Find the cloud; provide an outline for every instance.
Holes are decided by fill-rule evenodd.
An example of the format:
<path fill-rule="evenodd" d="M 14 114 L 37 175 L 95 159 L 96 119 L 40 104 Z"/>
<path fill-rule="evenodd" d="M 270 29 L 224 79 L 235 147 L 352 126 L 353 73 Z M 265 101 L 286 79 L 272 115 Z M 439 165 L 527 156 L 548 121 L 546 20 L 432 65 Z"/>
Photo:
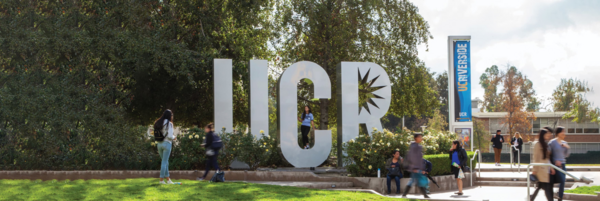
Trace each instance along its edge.
<path fill-rule="evenodd" d="M 596 78 L 600 75 L 600 14 L 600 1 L 558 1 L 554 0 L 542 1 L 419 1 L 412 2 L 419 7 L 419 12 L 429 22 L 431 34 L 435 37 L 429 43 L 429 51 L 425 52 L 425 46 L 420 47 L 419 52 L 420 57 L 433 72 L 442 72 L 448 70 L 447 36 L 452 35 L 472 35 L 472 80 L 473 86 L 472 97 L 483 97 L 483 90 L 479 84 L 479 78 L 486 68 L 493 65 L 504 66 L 508 64 L 515 66 L 531 79 L 538 96 L 549 97 L 558 84 L 561 78 L 577 78 L 586 80 L 592 88 L 600 90 L 600 79 Z M 600 107 L 600 93 L 588 94 L 588 98 Z"/>

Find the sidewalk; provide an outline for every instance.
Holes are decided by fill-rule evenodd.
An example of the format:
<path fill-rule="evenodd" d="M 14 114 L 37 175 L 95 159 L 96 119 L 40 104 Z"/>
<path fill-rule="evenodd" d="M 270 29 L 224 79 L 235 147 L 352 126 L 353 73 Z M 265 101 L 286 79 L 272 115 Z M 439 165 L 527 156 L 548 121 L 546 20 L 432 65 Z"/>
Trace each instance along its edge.
<path fill-rule="evenodd" d="M 525 201 L 527 194 L 527 188 L 519 187 L 475 187 L 473 188 L 463 189 L 464 195 L 460 196 L 454 194 L 455 191 L 450 192 L 438 193 L 429 195 L 432 199 L 439 200 L 478 200 L 501 201 Z M 545 201 L 546 199 L 543 191 L 538 193 L 538 195 L 535 201 Z M 406 196 L 412 199 L 423 199 L 423 196 L 411 195 Z M 535 189 L 534 188 L 530 188 L 532 194 Z M 393 197 L 401 197 L 399 196 L 390 196 Z M 556 192 L 558 189 L 553 190 Z"/>

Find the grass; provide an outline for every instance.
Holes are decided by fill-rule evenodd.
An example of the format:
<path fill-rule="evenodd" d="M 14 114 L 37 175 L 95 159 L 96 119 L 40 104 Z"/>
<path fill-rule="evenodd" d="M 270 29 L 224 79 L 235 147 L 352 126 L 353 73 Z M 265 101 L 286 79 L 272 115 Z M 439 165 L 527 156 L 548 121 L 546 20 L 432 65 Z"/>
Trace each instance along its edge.
<path fill-rule="evenodd" d="M 258 184 L 239 182 L 213 183 L 188 180 L 177 180 L 183 185 L 158 185 L 158 179 L 144 178 L 140 179 L 114 180 L 77 180 L 73 181 L 65 180 L 61 181 L 53 180 L 49 181 L 11 180 L 0 180 L 0 200 L 212 200 L 336 200 L 392 200 L 392 198 L 366 193 L 358 192 L 334 191 L 292 187 L 288 187 Z"/>
<path fill-rule="evenodd" d="M 600 192 L 600 186 L 581 186 L 574 189 L 564 191 L 566 192 L 565 193 L 581 194 L 598 195 L 594 192 Z"/>

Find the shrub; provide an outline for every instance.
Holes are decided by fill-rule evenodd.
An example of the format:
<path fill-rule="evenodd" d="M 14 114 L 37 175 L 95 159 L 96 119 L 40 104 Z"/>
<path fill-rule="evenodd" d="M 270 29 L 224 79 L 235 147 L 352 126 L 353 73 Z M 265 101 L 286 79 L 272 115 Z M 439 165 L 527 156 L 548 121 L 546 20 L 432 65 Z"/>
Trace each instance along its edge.
<path fill-rule="evenodd" d="M 385 161 L 392 156 L 392 152 L 396 150 L 400 151 L 401 156 L 405 157 L 407 153 L 409 145 L 413 140 L 412 132 L 408 130 L 401 130 L 397 133 L 393 133 L 387 130 L 381 131 L 374 130 L 371 136 L 361 135 L 355 139 L 343 144 L 343 150 L 348 154 L 343 160 L 348 171 L 354 176 L 376 176 L 378 167 L 381 169 L 382 174 L 386 174 L 385 165 Z M 455 139 L 455 134 L 448 132 L 444 132 L 432 130 L 425 130 L 422 144 L 424 149 L 424 154 L 438 154 L 443 153 L 451 148 L 452 139 Z"/>
<path fill-rule="evenodd" d="M 429 174 L 433 176 L 440 175 L 445 175 L 452 174 L 451 169 L 451 160 L 448 153 L 442 153 L 444 154 L 426 155 L 423 158 L 429 160 L 432 164 L 432 170 Z M 473 156 L 474 152 L 467 151 L 468 158 L 467 161 L 467 166 L 469 166 L 470 160 Z M 476 157 L 473 161 L 474 166 L 476 164 L 478 159 Z M 473 167 L 469 167 L 473 170 L 474 170 Z"/>

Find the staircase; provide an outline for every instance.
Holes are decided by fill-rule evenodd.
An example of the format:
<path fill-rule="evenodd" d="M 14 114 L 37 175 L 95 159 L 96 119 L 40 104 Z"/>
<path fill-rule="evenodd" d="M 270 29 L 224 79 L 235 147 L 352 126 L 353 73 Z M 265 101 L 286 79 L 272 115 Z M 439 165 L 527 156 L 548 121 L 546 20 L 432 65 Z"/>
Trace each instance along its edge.
<path fill-rule="evenodd" d="M 507 177 L 509 178 L 491 177 L 478 177 L 477 180 L 476 185 L 481 186 L 499 186 L 518 187 L 527 187 L 527 178 Z M 565 188 L 571 188 L 575 182 L 572 178 L 567 178 L 567 180 L 565 184 Z M 535 186 L 535 182 L 534 184 L 532 181 L 531 186 Z"/>

